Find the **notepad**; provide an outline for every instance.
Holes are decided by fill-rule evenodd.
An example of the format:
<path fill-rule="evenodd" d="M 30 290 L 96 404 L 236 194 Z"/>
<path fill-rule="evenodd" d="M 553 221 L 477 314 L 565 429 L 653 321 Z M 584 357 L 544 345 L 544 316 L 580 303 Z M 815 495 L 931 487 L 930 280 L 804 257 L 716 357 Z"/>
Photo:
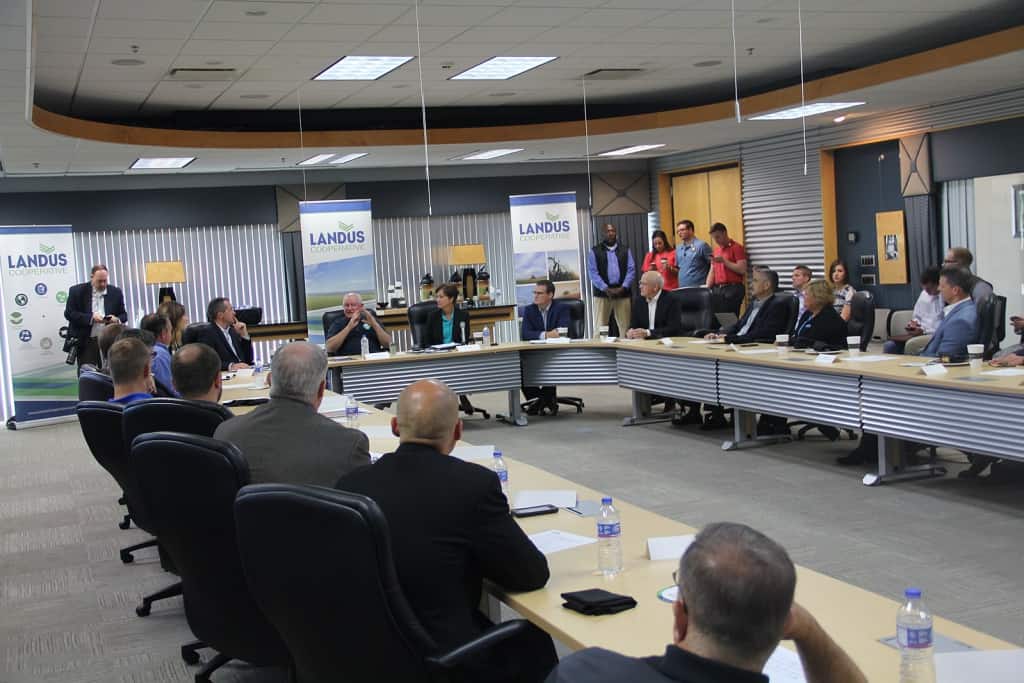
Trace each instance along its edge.
<path fill-rule="evenodd" d="M 560 508 L 576 506 L 577 498 L 575 490 L 553 490 L 523 490 L 516 493 L 513 506 L 515 508 L 533 507 L 543 505 L 553 505 Z"/>
<path fill-rule="evenodd" d="M 528 537 L 538 549 L 545 555 L 586 545 L 595 543 L 596 539 L 558 530 L 547 530 L 542 532 L 529 535 Z"/>
<path fill-rule="evenodd" d="M 650 560 L 673 560 L 678 561 L 687 548 L 693 541 L 695 537 L 692 535 L 671 536 L 663 537 L 652 537 L 647 540 L 648 553 Z"/>
<path fill-rule="evenodd" d="M 778 646 L 762 668 L 762 673 L 769 677 L 771 683 L 807 683 L 798 653 L 791 650 Z"/>
<path fill-rule="evenodd" d="M 740 349 L 736 352 L 743 355 L 751 355 L 774 354 L 778 354 L 777 349 L 773 348 L 756 348 L 754 349 Z"/>
<path fill-rule="evenodd" d="M 467 344 L 461 345 L 455 347 L 456 352 L 465 352 L 478 351 L 482 350 L 481 344 L 476 343 Z"/>
<path fill-rule="evenodd" d="M 1024 369 L 1011 367 L 993 370 L 983 372 L 980 374 L 997 377 L 1010 376 L 1017 376 L 1024 375 Z"/>
<path fill-rule="evenodd" d="M 981 680 L 987 683 L 1019 683 L 1024 666 L 1024 649 L 1014 649 L 1012 650 L 1002 650 L 944 653 L 937 653 L 935 657 L 936 679 L 937 683 L 974 683 Z"/>
<path fill-rule="evenodd" d="M 491 460 L 495 449 L 494 445 L 477 445 L 473 446 L 467 445 L 458 445 L 451 451 L 450 455 L 466 461 L 470 461 Z"/>
<path fill-rule="evenodd" d="M 860 356 L 850 356 L 844 359 L 850 362 L 878 362 L 890 360 L 892 359 L 892 357 L 883 355 L 862 355 Z"/>
<path fill-rule="evenodd" d="M 398 438 L 392 433 L 390 425 L 361 425 L 357 428 L 364 433 L 369 439 L 378 438 L 389 438 L 393 439 Z"/>

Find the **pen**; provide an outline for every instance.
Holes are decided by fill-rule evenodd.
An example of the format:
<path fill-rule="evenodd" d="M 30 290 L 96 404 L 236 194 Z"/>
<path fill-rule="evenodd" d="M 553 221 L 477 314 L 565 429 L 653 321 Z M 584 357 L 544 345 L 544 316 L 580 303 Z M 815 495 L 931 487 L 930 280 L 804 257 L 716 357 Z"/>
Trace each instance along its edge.
<path fill-rule="evenodd" d="M 583 517 L 583 513 L 574 507 L 567 507 L 563 509 L 565 509 L 576 514 Z"/>

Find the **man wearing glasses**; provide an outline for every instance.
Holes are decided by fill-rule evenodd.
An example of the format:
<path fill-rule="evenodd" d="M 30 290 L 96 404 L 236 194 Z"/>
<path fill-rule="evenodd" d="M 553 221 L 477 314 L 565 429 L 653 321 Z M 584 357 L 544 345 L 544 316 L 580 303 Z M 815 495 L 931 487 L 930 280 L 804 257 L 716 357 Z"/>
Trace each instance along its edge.
<path fill-rule="evenodd" d="M 561 335 L 559 328 L 567 329 L 570 324 L 570 316 L 568 307 L 554 300 L 555 286 L 551 280 L 539 280 L 533 287 L 533 303 L 525 307 L 522 318 L 521 339 L 527 341 L 557 338 Z M 540 387 L 532 386 L 524 386 L 522 390 L 525 397 L 530 401 L 534 401 L 527 410 L 527 414 L 540 415 L 547 409 L 552 415 L 558 412 L 555 386 Z"/>

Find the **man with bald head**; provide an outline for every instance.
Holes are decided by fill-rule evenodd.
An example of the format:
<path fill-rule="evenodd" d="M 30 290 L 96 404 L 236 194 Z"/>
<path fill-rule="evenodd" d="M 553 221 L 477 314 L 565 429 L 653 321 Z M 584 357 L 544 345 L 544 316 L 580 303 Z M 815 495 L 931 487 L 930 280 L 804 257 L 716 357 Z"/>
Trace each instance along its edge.
<path fill-rule="evenodd" d="M 514 521 L 496 475 L 491 469 L 448 455 L 462 435 L 458 398 L 443 382 L 422 379 L 407 387 L 399 396 L 397 414 L 392 420 L 392 430 L 401 442 L 397 450 L 381 457 L 374 465 L 351 472 L 338 481 L 337 489 L 369 496 L 378 504 L 387 519 L 398 578 L 410 607 L 443 652 L 471 640 L 491 624 L 478 611 L 484 578 L 512 591 L 530 591 L 544 586 L 549 576 L 546 559 Z M 557 662 L 552 642 L 544 632 L 532 626 L 523 633 L 505 642 L 469 663 L 467 677 L 475 681 L 540 681 Z"/>
<path fill-rule="evenodd" d="M 357 356 L 361 354 L 361 338 L 367 338 L 370 352 L 378 352 L 388 348 L 391 343 L 391 337 L 384 329 L 373 312 L 365 308 L 360 293 L 350 292 L 343 297 L 343 306 L 344 316 L 334 320 L 329 329 L 325 331 L 326 346 L 327 354 Z"/>
<path fill-rule="evenodd" d="M 655 339 L 666 337 L 678 336 L 682 334 L 681 308 L 678 301 L 669 293 L 663 291 L 663 280 L 660 274 L 655 271 L 647 271 L 640 277 L 640 296 L 633 302 L 630 326 L 625 336 L 631 339 Z"/>
<path fill-rule="evenodd" d="M 171 371 L 172 381 L 175 389 L 183 399 L 219 403 L 222 392 L 221 363 L 219 356 L 211 347 L 201 343 L 191 343 L 183 346 L 174 354 L 171 363 Z"/>
<path fill-rule="evenodd" d="M 324 350 L 309 342 L 299 341 L 287 344 L 278 349 L 271 360 L 271 376 L 270 401 L 245 414 L 226 421 L 219 426 L 214 434 L 215 438 L 233 443 L 239 447 L 249 464 L 251 483 L 283 483 L 331 486 L 344 474 L 370 462 L 367 435 L 357 430 L 349 429 L 317 412 L 324 396 L 327 365 L 327 357 Z"/>

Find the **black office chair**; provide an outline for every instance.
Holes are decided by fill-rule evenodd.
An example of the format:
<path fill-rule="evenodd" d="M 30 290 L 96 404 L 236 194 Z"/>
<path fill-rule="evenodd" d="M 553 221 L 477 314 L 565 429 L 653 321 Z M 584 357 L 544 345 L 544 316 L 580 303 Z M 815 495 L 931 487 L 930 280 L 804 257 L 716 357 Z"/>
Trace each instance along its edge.
<path fill-rule="evenodd" d="M 570 322 L 568 329 L 568 336 L 572 339 L 581 339 L 585 336 L 586 319 L 585 304 L 580 298 L 558 298 L 553 300 L 567 307 L 569 312 Z M 575 407 L 577 413 L 583 413 L 584 403 L 581 397 L 561 396 L 555 396 L 556 403 Z M 530 412 L 536 409 L 542 399 L 538 397 L 522 403 L 520 408 L 525 412 Z"/>
<path fill-rule="evenodd" d="M 977 304 L 978 328 L 978 335 L 974 342 L 984 344 L 984 358 L 989 361 L 999 349 L 1000 343 L 1005 336 L 1006 297 L 994 294 Z"/>
<path fill-rule="evenodd" d="M 682 330 L 681 336 L 693 336 L 698 331 L 711 329 L 713 325 L 713 319 L 711 289 L 703 288 L 683 288 L 672 291 L 670 295 L 676 298 L 680 305 Z"/>
<path fill-rule="evenodd" d="M 799 300 L 790 293 L 784 292 L 779 292 L 774 294 L 775 304 L 781 303 L 787 307 L 787 314 L 785 330 L 790 334 L 794 330 L 799 314 Z"/>
<path fill-rule="evenodd" d="M 75 409 L 82 431 L 88 446 L 95 459 L 119 484 L 123 493 L 122 499 L 130 514 L 119 526 L 127 530 L 129 518 L 141 529 L 155 536 L 152 523 L 147 515 L 123 437 L 123 405 L 105 401 L 81 401 Z M 142 602 L 136 609 L 136 614 L 142 618 L 150 613 L 152 602 L 182 594 L 181 582 L 177 582 L 166 588 L 143 597 Z M 157 546 L 160 553 L 162 566 L 166 569 L 173 569 L 156 537 L 144 542 L 123 548 L 120 552 L 120 560 L 126 564 L 134 561 L 133 553 L 144 548 Z"/>
<path fill-rule="evenodd" d="M 114 394 L 113 380 L 109 375 L 98 372 L 85 371 L 78 377 L 78 395 L 79 401 L 108 401 L 113 398 Z"/>
<path fill-rule="evenodd" d="M 861 337 L 859 347 L 862 352 L 866 351 L 873 335 L 875 323 L 875 313 L 876 309 L 874 296 L 868 291 L 857 291 L 851 299 L 851 316 L 847 323 L 848 335 Z"/>
<path fill-rule="evenodd" d="M 132 443 L 131 459 L 147 509 L 163 544 L 178 570 L 182 581 L 187 622 L 197 641 L 181 646 L 181 656 L 189 664 L 199 663 L 198 648 L 214 648 L 218 653 L 195 674 L 196 683 L 208 681 L 212 672 L 232 659 L 240 659 L 258 666 L 290 666 L 290 656 L 278 633 L 262 614 L 246 585 L 237 543 L 233 507 L 237 492 L 249 482 L 248 466 L 238 448 L 232 444 L 205 437 L 171 432 L 157 432 L 138 436 Z M 321 634 L 326 641 L 346 640 L 349 634 L 335 638 Z M 319 564 L 319 558 L 314 563 L 296 562 L 301 568 Z M 341 541 L 337 545 L 347 549 L 347 542 Z"/>
<path fill-rule="evenodd" d="M 194 401 L 185 399 L 160 397 L 134 402 L 124 408 L 122 429 L 124 442 L 129 448 L 135 438 L 143 434 L 161 431 L 171 431 L 201 436 L 212 437 L 217 427 L 224 421 L 233 417 L 233 413 L 221 404 L 204 401 Z"/>
<path fill-rule="evenodd" d="M 260 608 L 279 631 L 292 655 L 296 678 L 303 683 L 367 683 L 380 681 L 433 682 L 457 675 L 460 663 L 529 627 L 524 620 L 507 621 L 485 631 L 475 639 L 447 653 L 441 653 L 412 610 L 402 592 L 392 558 L 387 521 L 378 506 L 368 497 L 325 488 L 279 484 L 263 484 L 244 487 L 234 502 L 239 545 L 247 581 Z M 307 556 L 311 547 L 317 548 L 315 562 L 295 562 L 293 558 Z M 324 538 L 336 539 L 334 543 L 323 543 Z"/>
<path fill-rule="evenodd" d="M 324 338 L 326 339 L 328 331 L 336 319 L 346 317 L 343 310 L 339 309 L 325 312 L 322 316 L 322 321 Z"/>
<path fill-rule="evenodd" d="M 188 325 L 182 332 L 182 344 L 194 343 L 198 341 L 201 334 L 212 325 L 212 323 L 206 322 L 196 322 Z"/>

